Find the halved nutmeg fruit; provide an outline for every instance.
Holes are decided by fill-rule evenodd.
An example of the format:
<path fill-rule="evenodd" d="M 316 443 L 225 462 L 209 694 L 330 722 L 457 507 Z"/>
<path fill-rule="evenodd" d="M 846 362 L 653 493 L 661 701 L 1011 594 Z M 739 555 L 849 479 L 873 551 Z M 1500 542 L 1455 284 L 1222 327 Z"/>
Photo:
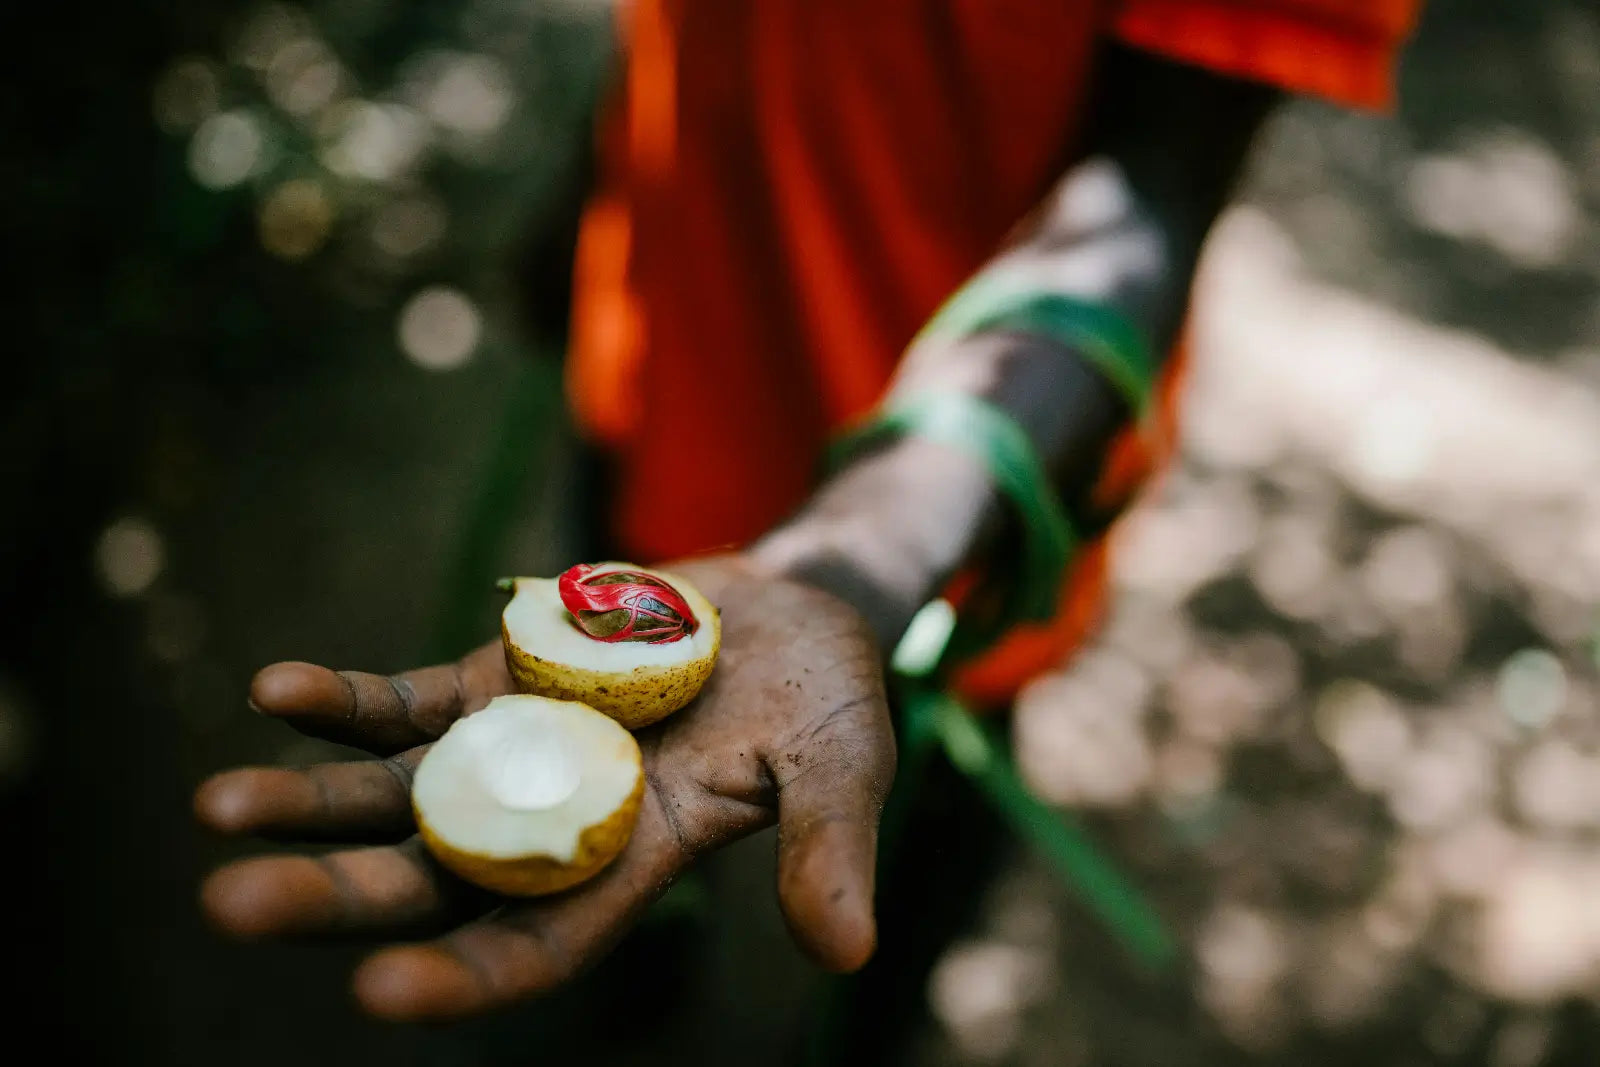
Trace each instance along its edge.
<path fill-rule="evenodd" d="M 689 582 L 667 573 L 619 561 L 595 565 L 579 564 L 553 580 L 522 577 L 502 580 L 501 587 L 513 595 L 502 615 L 502 633 L 509 670 L 520 692 L 586 703 L 612 717 L 630 730 L 644 727 L 684 707 L 699 693 L 713 669 L 720 646 L 720 615 Z"/>
<path fill-rule="evenodd" d="M 633 736 L 614 720 L 581 703 L 524 695 L 498 696 L 484 708 L 455 722 L 427 753 L 416 771 L 412 791 L 413 810 L 424 842 L 441 863 L 467 881 L 505 895 L 528 896 L 559 892 L 595 875 L 622 851 L 632 832 L 643 795 L 644 781 L 640 749 Z"/>

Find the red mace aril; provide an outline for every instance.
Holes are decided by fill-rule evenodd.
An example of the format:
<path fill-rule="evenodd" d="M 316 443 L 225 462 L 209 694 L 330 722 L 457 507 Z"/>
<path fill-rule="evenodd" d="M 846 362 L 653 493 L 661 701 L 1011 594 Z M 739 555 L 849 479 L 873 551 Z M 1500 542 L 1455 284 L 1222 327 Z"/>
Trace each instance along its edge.
<path fill-rule="evenodd" d="M 558 577 L 558 590 L 561 601 L 583 632 L 592 639 L 608 643 L 637 642 L 656 644 L 668 643 L 693 634 L 698 624 L 693 611 L 684 597 L 672 586 L 649 574 L 626 570 L 598 571 L 593 564 L 577 564 Z"/>
<path fill-rule="evenodd" d="M 620 561 L 576 566 L 553 578 L 506 578 L 498 585 L 512 596 L 502 612 L 502 635 L 508 668 L 518 692 L 587 704 L 619 721 L 628 730 L 638 729 L 682 708 L 694 699 L 711 674 L 720 649 L 721 625 L 718 610 L 686 577 Z"/>

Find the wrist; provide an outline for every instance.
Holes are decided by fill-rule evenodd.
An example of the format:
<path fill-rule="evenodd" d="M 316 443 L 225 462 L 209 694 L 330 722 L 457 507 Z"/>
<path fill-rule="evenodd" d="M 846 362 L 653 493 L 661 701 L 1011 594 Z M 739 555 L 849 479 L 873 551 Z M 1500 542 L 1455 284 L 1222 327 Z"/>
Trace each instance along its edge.
<path fill-rule="evenodd" d="M 997 500 L 990 477 L 982 462 L 943 443 L 913 437 L 898 440 L 858 460 L 829 480 L 797 515 L 753 544 L 747 555 L 759 570 L 819 587 L 850 604 L 866 618 L 886 652 L 896 644 L 915 613 L 934 595 L 970 552 L 994 516 Z"/>
<path fill-rule="evenodd" d="M 957 338 L 928 338 L 912 347 L 893 388 L 895 395 L 913 395 L 925 391 L 962 391 L 984 399 L 1008 413 L 1027 436 L 1068 500 L 1078 496 L 1099 473 L 1107 447 L 1132 414 L 1123 397 L 1082 353 L 1053 338 L 1007 330 L 989 330 Z"/>

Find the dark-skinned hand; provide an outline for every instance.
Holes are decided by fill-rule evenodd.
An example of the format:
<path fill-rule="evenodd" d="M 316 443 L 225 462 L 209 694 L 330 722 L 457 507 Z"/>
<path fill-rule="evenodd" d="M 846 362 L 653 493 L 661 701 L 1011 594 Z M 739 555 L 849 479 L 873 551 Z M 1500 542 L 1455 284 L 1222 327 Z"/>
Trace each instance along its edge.
<path fill-rule="evenodd" d="M 225 833 L 366 846 L 328 853 L 264 856 L 235 862 L 213 873 L 202 889 L 203 909 L 222 930 L 243 938 L 350 936 L 396 941 L 428 931 L 440 936 L 381 949 L 361 963 L 353 979 L 356 996 L 367 1011 L 387 1019 L 442 1019 L 480 1013 L 552 989 L 598 959 L 698 855 L 778 822 L 778 898 L 796 942 L 819 964 L 836 972 L 860 968 L 874 951 L 873 885 L 878 818 L 894 769 L 894 742 L 884 691 L 881 653 L 867 625 L 846 602 L 809 586 L 759 573 L 736 555 L 667 566 L 692 581 L 723 613 L 722 651 L 707 686 L 690 706 L 638 734 L 648 785 L 636 827 L 624 852 L 594 879 L 557 896 L 522 899 L 497 898 L 460 881 L 433 860 L 414 833 L 408 785 L 431 740 L 511 687 L 499 641 L 482 647 L 458 662 L 387 677 L 286 662 L 264 668 L 252 682 L 252 705 L 305 733 L 364 748 L 382 758 L 297 769 L 245 768 L 221 773 L 201 785 L 194 804 L 202 823 Z"/>

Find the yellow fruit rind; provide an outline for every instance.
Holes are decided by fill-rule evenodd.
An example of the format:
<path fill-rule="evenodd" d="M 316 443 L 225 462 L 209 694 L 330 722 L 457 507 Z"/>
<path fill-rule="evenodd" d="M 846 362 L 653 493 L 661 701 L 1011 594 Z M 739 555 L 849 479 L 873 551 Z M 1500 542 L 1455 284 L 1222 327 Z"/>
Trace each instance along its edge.
<path fill-rule="evenodd" d="M 457 849 L 434 832 L 419 808 L 414 807 L 417 824 L 424 842 L 432 854 L 446 867 L 465 880 L 488 890 L 510 896 L 536 896 L 560 892 L 591 878 L 618 856 L 630 839 L 642 801 L 645 779 L 641 768 L 635 787 L 621 805 L 603 821 L 585 830 L 580 836 L 572 860 L 565 862 L 543 855 L 512 858 L 487 856 Z"/>
<path fill-rule="evenodd" d="M 711 648 L 706 655 L 689 662 L 664 666 L 637 667 L 628 672 L 606 672 L 582 668 L 538 657 L 515 645 L 502 618 L 502 639 L 509 671 L 518 692 L 585 703 L 618 721 L 629 730 L 641 729 L 686 706 L 699 693 L 711 673 L 720 650 L 720 614 L 714 611 L 702 624 L 713 627 Z"/>

